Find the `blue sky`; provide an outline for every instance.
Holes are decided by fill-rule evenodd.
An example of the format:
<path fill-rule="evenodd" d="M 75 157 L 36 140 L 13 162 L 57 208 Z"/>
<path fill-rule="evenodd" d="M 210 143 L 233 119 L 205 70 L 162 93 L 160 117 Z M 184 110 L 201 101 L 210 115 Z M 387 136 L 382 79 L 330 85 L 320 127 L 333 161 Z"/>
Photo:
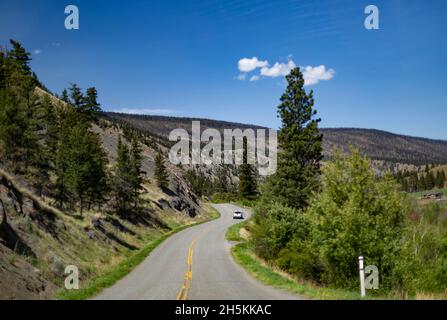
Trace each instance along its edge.
<path fill-rule="evenodd" d="M 194 1 L 174 0 L 117 2 L 113 1 L 40 1 L 2 0 L 0 4 L 0 43 L 5 45 L 11 37 L 20 41 L 33 53 L 32 67 L 50 90 L 59 92 L 73 81 L 84 87 L 97 86 L 104 110 L 143 112 L 180 116 L 196 116 L 278 127 L 280 123 L 276 116 L 276 107 L 284 87 L 283 76 L 274 77 L 290 63 L 304 67 L 310 66 L 309 78 L 316 72 L 326 79 L 305 88 L 314 90 L 316 105 L 323 127 L 351 127 L 374 128 L 410 135 L 447 139 L 447 110 L 446 106 L 447 46 L 447 1 L 397 0 L 380 1 L 376 0 L 267 1 L 261 0 L 200 0 Z M 80 13 L 80 29 L 68 31 L 64 27 L 64 7 L 70 4 L 78 5 Z M 369 4 L 375 4 L 380 10 L 380 30 L 364 29 L 364 8 Z M 241 79 L 238 63 L 241 59 L 257 57 L 243 65 L 247 71 L 251 65 L 260 65 Z M 254 74 L 261 78 L 256 81 L 249 81 Z"/>

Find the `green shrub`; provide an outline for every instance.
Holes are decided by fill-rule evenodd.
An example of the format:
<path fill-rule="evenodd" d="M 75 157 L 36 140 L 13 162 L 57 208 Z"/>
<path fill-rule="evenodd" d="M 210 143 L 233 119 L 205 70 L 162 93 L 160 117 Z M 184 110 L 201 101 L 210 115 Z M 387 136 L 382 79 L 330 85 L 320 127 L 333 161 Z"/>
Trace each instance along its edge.
<path fill-rule="evenodd" d="M 402 252 L 400 256 L 397 260 L 397 264 L 395 270 L 396 284 L 396 288 L 406 294 L 413 296 L 418 292 L 425 292 L 444 293 L 447 283 L 447 233 L 439 226 L 432 225 L 422 219 L 422 221 L 409 223 L 402 244 Z"/>
<path fill-rule="evenodd" d="M 314 197 L 306 214 L 312 230 L 311 234 L 313 247 L 317 251 L 324 267 L 323 276 L 324 281 L 331 285 L 350 288 L 358 287 L 358 257 L 363 254 L 366 264 L 376 265 L 379 269 L 382 287 L 391 285 L 389 279 L 399 251 L 398 243 L 402 236 L 403 222 L 405 209 L 403 196 L 398 192 L 398 187 L 391 176 L 377 177 L 372 168 L 369 160 L 361 156 L 357 150 L 353 150 L 351 155 L 344 157 L 336 155 L 333 160 L 324 167 L 322 180 L 323 186 L 322 192 Z"/>
<path fill-rule="evenodd" d="M 316 281 L 320 281 L 322 268 L 316 253 L 310 242 L 302 239 L 292 239 L 279 253 L 278 257 L 275 262 L 279 268 L 299 277 Z"/>
<path fill-rule="evenodd" d="M 255 208 L 255 226 L 253 230 L 254 235 L 253 240 L 256 252 L 263 258 L 268 259 L 276 259 L 283 248 L 286 248 L 287 244 L 294 238 L 305 239 L 308 233 L 308 229 L 302 213 L 295 209 L 282 205 L 278 203 L 268 204 L 261 202 Z"/>

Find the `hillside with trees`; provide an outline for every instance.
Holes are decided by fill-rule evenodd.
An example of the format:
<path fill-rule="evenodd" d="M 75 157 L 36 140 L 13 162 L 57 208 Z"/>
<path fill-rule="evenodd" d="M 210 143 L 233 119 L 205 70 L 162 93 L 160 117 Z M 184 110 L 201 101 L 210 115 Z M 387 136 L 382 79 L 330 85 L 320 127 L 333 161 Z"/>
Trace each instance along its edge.
<path fill-rule="evenodd" d="M 84 285 L 91 279 L 103 276 L 151 243 L 176 227 L 209 219 L 209 210 L 204 210 L 189 184 L 183 177 L 184 171 L 165 160 L 168 149 L 153 138 L 129 127 L 103 118 L 96 88 L 90 87 L 84 90 L 74 83 L 58 95 L 49 93 L 30 67 L 30 55 L 20 43 L 11 40 L 9 49 L 0 49 L 0 299 L 52 299 L 63 288 L 66 265 L 76 265 L 79 269 L 80 280 Z"/>
<path fill-rule="evenodd" d="M 364 155 L 371 159 L 396 164 L 398 163 L 403 164 L 424 165 L 428 163 L 443 164 L 447 164 L 447 140 L 437 140 L 407 136 L 373 129 L 347 128 L 320 128 L 320 131 L 323 135 L 323 154 L 326 160 L 330 158 L 333 150 L 335 148 L 345 153 L 349 153 L 350 146 L 357 148 Z M 103 114 L 106 118 L 125 123 L 132 127 L 151 134 L 166 141 L 171 131 L 176 128 L 181 128 L 191 132 L 191 121 L 201 121 L 201 131 L 211 127 L 223 132 L 224 129 L 233 129 L 238 128 L 243 129 L 250 128 L 257 129 L 262 127 L 253 125 L 206 119 L 157 116 L 147 115 L 139 115 L 123 114 L 107 112 Z"/>

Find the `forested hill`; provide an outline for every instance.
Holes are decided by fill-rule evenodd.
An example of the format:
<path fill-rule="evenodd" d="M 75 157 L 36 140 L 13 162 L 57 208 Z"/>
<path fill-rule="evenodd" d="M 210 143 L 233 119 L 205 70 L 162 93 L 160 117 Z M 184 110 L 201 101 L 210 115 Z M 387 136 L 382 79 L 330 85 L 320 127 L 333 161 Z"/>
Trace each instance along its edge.
<path fill-rule="evenodd" d="M 346 128 L 323 128 L 322 131 L 324 135 L 324 153 L 326 157 L 330 156 L 331 152 L 335 147 L 343 151 L 347 151 L 351 145 L 360 149 L 362 153 L 375 160 L 381 160 L 396 163 L 406 163 L 419 165 L 429 163 L 447 163 L 447 141 L 443 140 L 436 140 L 395 134 L 388 132 L 372 129 Z M 215 128 L 219 130 L 226 128 L 230 129 L 239 128 L 243 129 L 248 128 L 263 128 L 259 126 L 224 121 L 205 119 L 142 115 L 135 115 L 115 113 L 104 113 L 105 116 L 116 121 L 124 122 L 138 129 L 164 138 L 168 137 L 170 131 L 176 128 L 183 128 L 189 131 L 191 130 L 191 121 L 196 120 L 200 120 L 202 130 L 209 128 Z"/>

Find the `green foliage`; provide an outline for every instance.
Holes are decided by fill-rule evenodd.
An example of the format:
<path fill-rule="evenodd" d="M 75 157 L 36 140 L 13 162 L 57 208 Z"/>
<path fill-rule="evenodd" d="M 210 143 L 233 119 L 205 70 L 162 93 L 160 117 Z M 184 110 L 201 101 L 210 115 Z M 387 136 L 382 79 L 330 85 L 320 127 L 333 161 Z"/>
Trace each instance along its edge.
<path fill-rule="evenodd" d="M 83 206 L 87 197 L 90 203 L 95 200 L 100 200 L 102 196 L 102 191 L 106 189 L 107 183 L 106 165 L 107 161 L 106 155 L 102 149 L 100 140 L 98 136 L 90 131 L 83 124 L 79 124 L 71 130 L 68 140 L 68 148 L 66 158 L 67 162 L 66 179 L 66 183 L 69 189 L 76 193 L 80 201 L 80 210 L 82 215 Z"/>
<path fill-rule="evenodd" d="M 130 184 L 133 191 L 133 196 L 134 208 L 136 208 L 138 204 L 139 192 L 142 188 L 143 178 L 143 172 L 141 169 L 143 157 L 142 159 L 142 150 L 139 143 L 138 138 L 134 137 L 131 143 L 130 152 Z"/>
<path fill-rule="evenodd" d="M 389 286 L 394 264 L 399 251 L 399 243 L 401 239 L 405 209 L 404 200 L 397 190 L 397 186 L 392 178 L 388 175 L 377 177 L 371 167 L 370 161 L 360 155 L 355 149 L 352 154 L 346 157 L 335 156 L 333 161 L 327 164 L 324 168 L 322 192 L 314 197 L 305 218 L 310 222 L 312 246 L 317 251 L 323 267 L 323 279 L 326 283 L 342 287 L 355 288 L 358 283 L 358 268 L 356 263 L 359 255 L 363 255 L 368 264 L 378 265 L 381 276 L 382 287 Z"/>
<path fill-rule="evenodd" d="M 266 203 L 261 200 L 255 208 L 255 226 L 253 229 L 253 240 L 257 253 L 263 258 L 269 260 L 275 260 L 278 256 L 281 250 L 283 250 L 292 239 L 296 238 L 305 239 L 308 233 L 308 227 L 307 223 L 303 218 L 303 214 L 296 209 L 277 203 Z"/>
<path fill-rule="evenodd" d="M 129 206 L 132 201 L 134 193 L 132 186 L 132 181 L 130 161 L 130 152 L 128 146 L 122 142 L 121 135 L 118 140 L 117 155 L 115 174 L 113 181 L 114 197 L 117 210 L 121 213 L 126 212 L 129 208 Z"/>
<path fill-rule="evenodd" d="M 435 184 L 436 187 L 442 189 L 440 188 L 444 188 L 446 180 L 446 176 L 444 170 L 439 170 L 441 171 L 437 171 L 436 177 Z"/>
<path fill-rule="evenodd" d="M 0 91 L 0 135 L 1 153 L 2 157 L 12 165 L 14 171 L 21 171 L 30 164 L 31 156 L 34 152 L 36 147 L 38 137 L 37 136 L 38 125 L 36 121 L 37 117 L 35 115 L 38 104 L 38 100 L 34 93 L 34 84 L 31 78 L 25 75 L 18 70 L 14 70 L 11 74 L 7 81 L 8 85 Z"/>
<path fill-rule="evenodd" d="M 352 289 L 358 288 L 358 256 L 363 255 L 367 264 L 375 265 L 379 268 L 380 282 L 380 292 L 393 294 L 402 297 L 413 297 L 418 293 L 443 293 L 447 279 L 447 206 L 442 203 L 433 203 L 418 206 L 411 203 L 412 214 L 406 219 L 410 206 L 391 175 L 377 176 L 374 172 L 368 159 L 361 156 L 357 150 L 353 150 L 351 155 L 343 156 L 336 154 L 331 162 L 326 163 L 323 169 L 321 192 L 314 195 L 307 210 L 301 211 L 279 204 L 270 202 L 264 197 L 256 206 L 254 219 L 255 223 L 252 229 L 254 250 L 261 257 L 291 274 L 333 287 Z"/>
<path fill-rule="evenodd" d="M 404 172 L 398 171 L 395 175 L 396 180 L 401 186 L 401 191 L 412 192 L 418 192 L 427 190 L 431 190 L 434 188 L 444 188 L 446 180 L 445 172 L 441 169 L 442 170 L 432 171 L 437 169 L 433 163 L 431 170 L 430 172 L 429 165 L 425 166 L 424 172 L 419 174 L 415 171 L 411 172 L 405 171 Z"/>
<path fill-rule="evenodd" d="M 240 196 L 247 199 L 253 199 L 257 194 L 257 180 L 255 173 L 255 169 L 252 165 L 248 163 L 248 154 L 247 139 L 248 138 L 244 137 L 243 142 L 243 163 L 239 166 L 238 171 L 239 182 L 238 189 Z"/>
<path fill-rule="evenodd" d="M 316 112 L 313 108 L 314 103 L 313 92 L 306 93 L 304 89 L 304 80 L 299 68 L 294 68 L 286 78 L 288 84 L 287 88 L 281 99 L 281 103 L 278 107 L 278 114 L 282 121 L 282 126 L 278 135 L 279 150 L 277 172 L 268 178 L 265 191 L 270 198 L 294 208 L 302 209 L 306 207 L 313 192 L 318 190 L 320 169 L 320 161 L 322 157 L 322 136 L 319 132 L 318 125 L 321 119 L 315 118 Z"/>
<path fill-rule="evenodd" d="M 424 220 L 409 224 L 406 229 L 405 236 L 402 242 L 402 250 L 401 254 L 397 260 L 397 265 L 394 271 L 396 277 L 399 281 L 397 286 L 397 290 L 412 296 L 419 292 L 432 293 L 444 293 L 447 281 L 447 235 L 444 221 L 444 227 Z M 445 215 L 447 211 L 443 211 L 443 218 L 445 221 Z"/>
<path fill-rule="evenodd" d="M 0 53 L 0 159 L 15 173 L 23 174 L 41 196 L 45 190 L 56 197 L 61 207 L 68 200 L 73 205 L 79 199 L 81 214 L 85 203 L 89 206 L 94 202 L 102 202 L 107 192 L 107 177 L 106 170 L 107 160 L 98 136 L 89 130 L 95 114 L 101 109 L 96 101 L 97 93 L 94 88 L 88 89 L 86 98 L 76 84 L 72 84 L 70 99 L 65 89 L 61 98 L 68 104 L 64 106 L 55 104 L 45 95 L 41 96 L 36 94 L 36 86 L 44 88 L 29 67 L 30 55 L 18 42 L 11 40 L 12 50 Z M 55 188 L 52 184 L 53 175 L 56 181 Z"/>
<path fill-rule="evenodd" d="M 8 56 L 16 65 L 18 70 L 23 74 L 28 76 L 31 74 L 31 70 L 29 66 L 29 62 L 31 61 L 30 54 L 20 43 L 16 41 L 11 39 L 10 44 L 12 45 L 12 49 L 8 52 Z"/>
<path fill-rule="evenodd" d="M 164 162 L 163 156 L 160 150 L 156 155 L 155 160 L 155 176 L 159 187 L 163 189 L 167 188 L 169 184 L 168 174 L 165 167 Z"/>
<path fill-rule="evenodd" d="M 192 169 L 186 171 L 184 175 L 185 179 L 189 182 L 193 192 L 199 197 L 204 196 L 209 196 L 214 192 L 214 188 L 213 183 L 209 177 L 207 177 L 205 173 L 198 169 Z"/>

